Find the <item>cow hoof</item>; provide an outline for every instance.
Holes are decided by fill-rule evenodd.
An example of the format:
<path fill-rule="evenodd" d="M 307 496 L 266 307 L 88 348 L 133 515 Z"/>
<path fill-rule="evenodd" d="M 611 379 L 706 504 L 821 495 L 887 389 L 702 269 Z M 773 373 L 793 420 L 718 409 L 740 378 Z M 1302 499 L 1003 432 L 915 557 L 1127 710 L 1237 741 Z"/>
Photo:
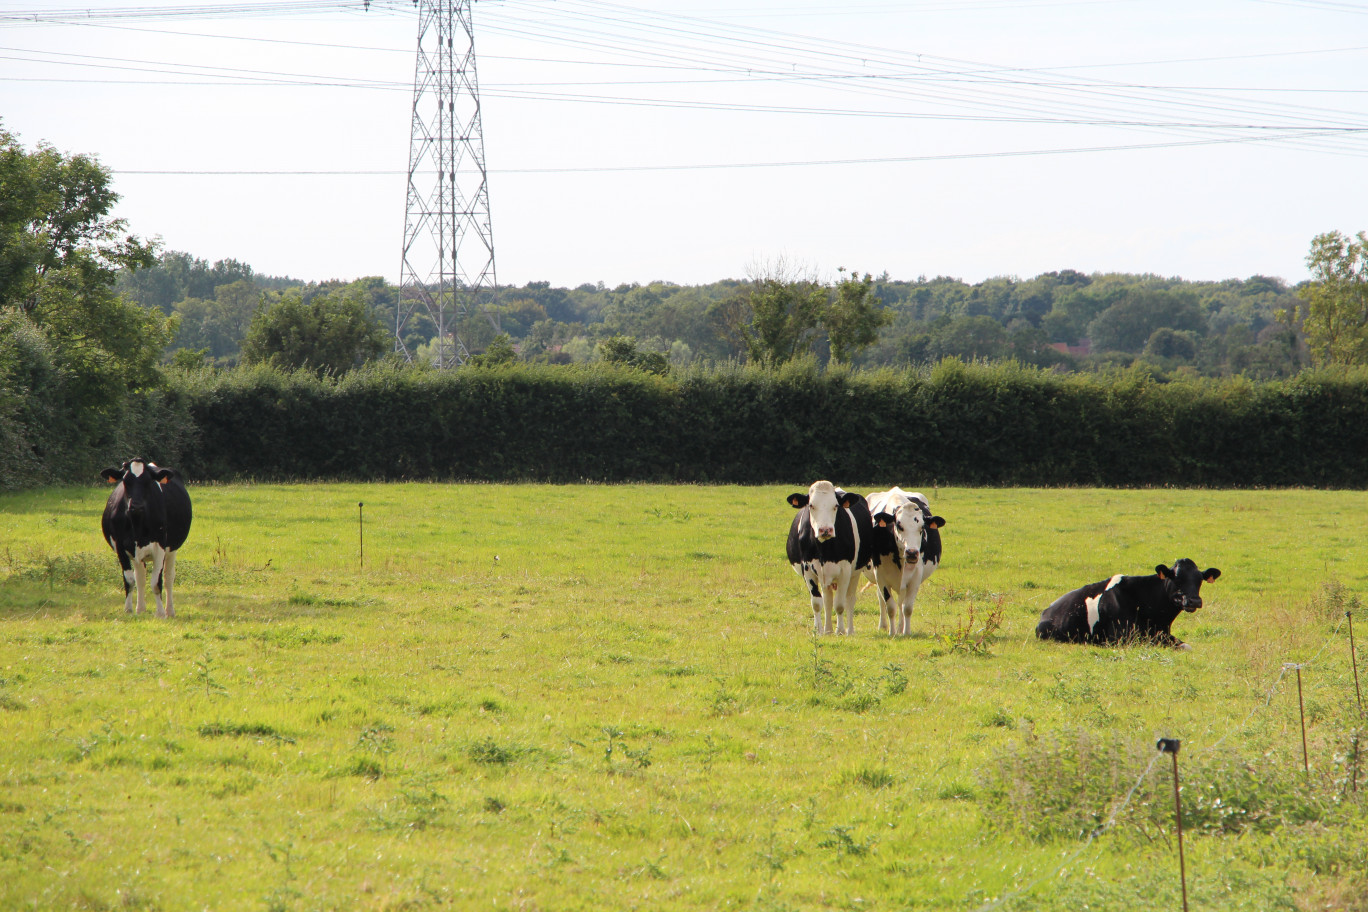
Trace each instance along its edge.
<path fill-rule="evenodd" d="M 1175 647 L 1179 651 L 1190 651 L 1193 649 L 1189 644 L 1183 643 Z"/>

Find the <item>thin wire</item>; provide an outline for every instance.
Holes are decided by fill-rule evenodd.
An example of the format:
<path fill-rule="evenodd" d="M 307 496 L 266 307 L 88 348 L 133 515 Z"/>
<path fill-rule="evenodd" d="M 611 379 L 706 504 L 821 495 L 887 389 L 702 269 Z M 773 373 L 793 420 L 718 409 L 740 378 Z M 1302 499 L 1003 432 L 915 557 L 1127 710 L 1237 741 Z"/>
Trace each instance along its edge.
<path fill-rule="evenodd" d="M 1041 875 L 1031 882 L 980 907 L 977 912 L 994 909 L 1030 890 L 1047 878 L 1056 876 L 1083 854 L 1097 837 L 1110 830 L 1114 825 L 1121 812 L 1125 810 L 1137 790 L 1150 773 L 1163 754 L 1156 752 L 1144 770 L 1136 780 L 1121 802 L 1115 806 L 1105 822 L 1091 831 L 1083 844 L 1052 871 Z"/>
<path fill-rule="evenodd" d="M 938 155 L 851 159 L 804 160 L 673 165 L 561 167 L 553 168 L 489 168 L 489 173 L 500 174 L 633 173 L 671 171 L 707 171 L 714 170 L 915 163 L 1107 152 L 1140 151 L 1155 149 L 1274 141 L 1282 137 L 1246 137 L 1242 139 L 1216 139 L 1125 145 L 966 153 L 950 153 Z M 115 174 L 149 176 L 354 176 L 403 174 L 408 172 L 392 170 L 168 170 L 110 169 Z"/>
<path fill-rule="evenodd" d="M 1195 756 L 1205 755 L 1216 750 L 1233 734 L 1244 729 L 1255 714 L 1269 707 L 1275 692 L 1290 668 L 1296 667 L 1285 663 L 1280 670 L 1278 676 L 1268 690 L 1262 704 L 1256 704 L 1238 725 L 1230 729 L 1219 739 L 1214 743 L 1196 752 Z M 1312 659 L 1300 665 L 1306 667 L 1314 665 L 1329 646 L 1338 636 L 1346 621 L 1342 618 Z"/>
<path fill-rule="evenodd" d="M 1040 875 L 1034 880 L 980 907 L 977 912 L 993 909 L 1033 888 L 1047 878 L 1055 876 L 1079 857 L 1097 837 L 1111 829 L 1120 813 L 1127 807 L 1139 786 L 1149 774 L 1162 754 L 1156 753 L 1145 770 L 1132 786 L 1120 804 L 1113 811 L 1105 823 L 1091 832 L 1082 846 L 1050 873 Z M 1231 728 L 1215 743 L 1194 753 L 1193 756 L 1201 756 L 1216 750 L 1233 734 L 1244 729 L 1253 715 L 1269 706 L 1276 690 L 1290 669 L 1313 666 L 1337 637 L 1345 622 L 1342 618 L 1312 659 L 1303 663 L 1288 663 L 1283 665 L 1276 679 L 1268 690 L 1262 703 L 1257 703 L 1238 725 Z"/>

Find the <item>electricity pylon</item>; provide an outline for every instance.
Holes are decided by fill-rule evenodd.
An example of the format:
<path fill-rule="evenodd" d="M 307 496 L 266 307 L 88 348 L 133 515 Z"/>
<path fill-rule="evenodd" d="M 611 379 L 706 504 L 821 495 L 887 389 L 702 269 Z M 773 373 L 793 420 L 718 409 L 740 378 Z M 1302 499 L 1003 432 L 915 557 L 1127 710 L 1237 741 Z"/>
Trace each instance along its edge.
<path fill-rule="evenodd" d="M 403 339 L 406 324 L 417 309 L 425 310 L 437 327 L 432 362 L 444 369 L 464 363 L 470 355 L 456 332 L 461 318 L 480 307 L 481 294 L 492 299 L 497 287 L 473 35 L 472 0 L 415 0 L 420 7 L 401 277 L 395 329 L 395 351 L 411 361 L 414 356 Z"/>

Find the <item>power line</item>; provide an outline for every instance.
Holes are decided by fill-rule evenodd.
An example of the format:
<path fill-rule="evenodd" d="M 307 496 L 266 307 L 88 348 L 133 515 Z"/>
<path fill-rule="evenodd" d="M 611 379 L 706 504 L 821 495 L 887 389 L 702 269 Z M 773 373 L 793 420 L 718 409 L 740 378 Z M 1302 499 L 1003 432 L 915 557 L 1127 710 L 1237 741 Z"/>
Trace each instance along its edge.
<path fill-rule="evenodd" d="M 530 168 L 488 168 L 490 174 L 572 174 L 731 170 L 773 168 L 922 163 L 988 159 L 1137 151 L 1171 148 L 1234 144 L 1242 142 L 1267 142 L 1273 139 L 1302 138 L 1307 137 L 1250 137 L 1243 140 L 1215 139 L 1121 145 L 1066 147 L 1044 149 L 950 153 L 916 156 L 716 163 L 704 164 L 639 165 Z M 407 173 L 396 170 L 170 170 L 110 169 L 114 174 L 133 176 L 397 176 Z"/>

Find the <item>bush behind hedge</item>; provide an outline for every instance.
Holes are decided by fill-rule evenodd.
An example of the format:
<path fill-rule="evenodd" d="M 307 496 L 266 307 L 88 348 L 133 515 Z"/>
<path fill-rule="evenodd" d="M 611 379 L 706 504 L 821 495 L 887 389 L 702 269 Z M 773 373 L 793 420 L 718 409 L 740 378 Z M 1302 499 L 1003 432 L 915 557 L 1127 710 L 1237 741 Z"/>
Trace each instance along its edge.
<path fill-rule="evenodd" d="M 387 365 L 330 378 L 258 368 L 176 374 L 165 398 L 166 426 L 193 428 L 193 442 L 182 432 L 179 458 L 186 475 L 198 480 L 403 479 L 576 482 L 800 483 L 819 478 L 912 485 L 1295 486 L 1362 488 L 1368 485 L 1368 370 L 1307 372 L 1287 381 L 1184 379 L 1162 383 L 1143 370 L 1098 374 L 1059 374 L 1012 364 L 984 365 L 947 360 L 933 368 L 853 372 L 800 360 L 774 372 L 740 365 L 691 370 L 664 377 L 624 368 L 528 365 L 444 372 Z"/>

